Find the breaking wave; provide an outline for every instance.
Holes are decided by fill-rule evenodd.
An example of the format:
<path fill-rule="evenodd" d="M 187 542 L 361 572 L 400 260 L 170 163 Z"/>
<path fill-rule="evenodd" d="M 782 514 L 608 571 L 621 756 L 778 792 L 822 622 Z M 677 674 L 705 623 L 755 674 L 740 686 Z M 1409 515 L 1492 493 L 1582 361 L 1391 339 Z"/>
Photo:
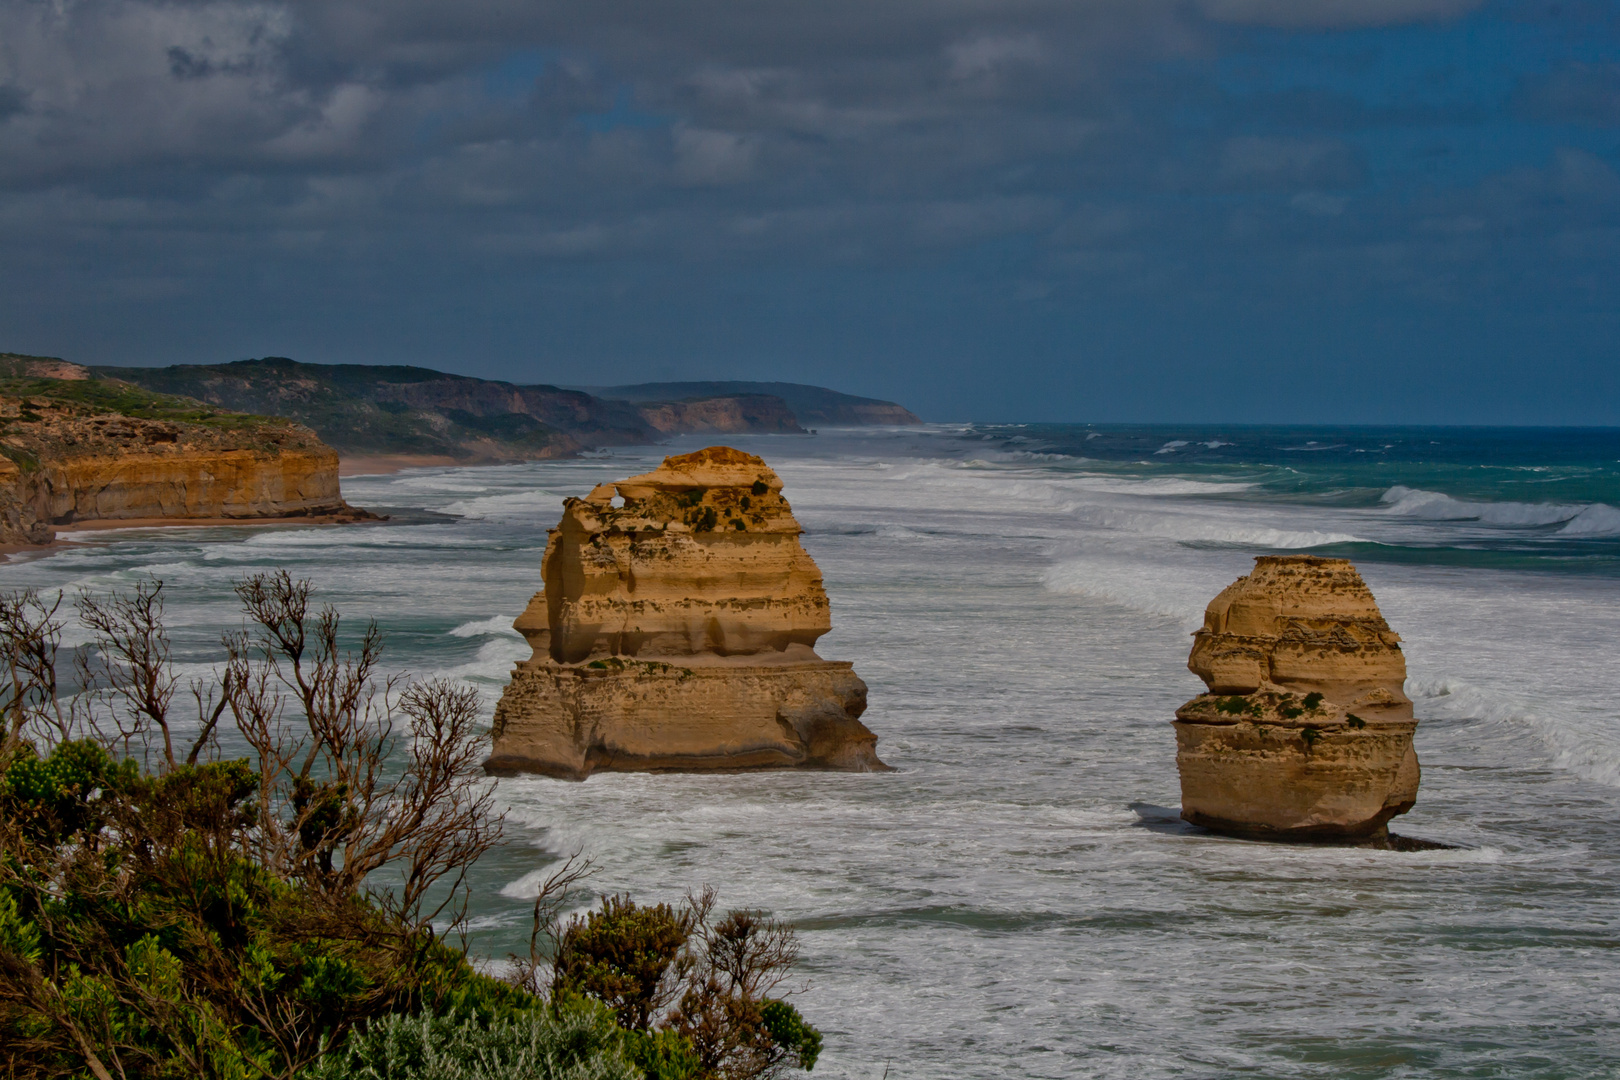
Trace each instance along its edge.
<path fill-rule="evenodd" d="M 497 615 L 486 619 L 466 622 L 447 632 L 451 636 L 461 638 L 469 638 L 481 636 L 506 636 L 513 637 L 520 636 L 512 626 L 513 618 L 505 615 Z"/>
<path fill-rule="evenodd" d="M 1510 695 L 1476 686 L 1461 679 L 1445 677 L 1429 679 L 1409 678 L 1406 688 L 1419 716 L 1440 719 L 1479 719 L 1530 729 L 1551 752 L 1554 767 L 1570 771 L 1581 778 L 1611 787 L 1620 786 L 1620 731 L 1603 729 L 1606 725 L 1597 718 L 1584 725 L 1578 717 L 1552 715 L 1516 700 Z"/>
<path fill-rule="evenodd" d="M 1380 499 L 1390 514 L 1433 521 L 1478 521 L 1494 525 L 1532 527 L 1551 525 L 1574 519 L 1595 507 L 1575 504 L 1561 504 L 1506 502 L 1477 502 L 1461 500 L 1440 493 L 1397 485 L 1387 490 Z M 1620 524 L 1620 515 L 1616 515 L 1616 522 Z"/>
<path fill-rule="evenodd" d="M 1587 506 L 1571 519 L 1558 531 L 1559 535 L 1582 537 L 1613 537 L 1620 536 L 1620 510 L 1606 504 L 1596 503 Z"/>

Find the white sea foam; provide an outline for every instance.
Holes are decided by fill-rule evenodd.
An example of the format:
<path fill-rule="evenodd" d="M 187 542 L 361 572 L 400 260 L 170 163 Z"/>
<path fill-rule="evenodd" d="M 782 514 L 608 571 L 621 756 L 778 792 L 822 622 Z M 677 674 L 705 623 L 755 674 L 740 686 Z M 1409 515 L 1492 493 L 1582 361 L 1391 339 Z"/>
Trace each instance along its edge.
<path fill-rule="evenodd" d="M 1178 567 L 1146 565 L 1123 557 L 1070 557 L 1054 564 L 1043 574 L 1043 585 L 1054 593 L 1086 596 L 1147 614 L 1171 617 L 1184 624 L 1189 631 L 1201 622 L 1203 610 L 1211 596 L 1230 581 L 1221 581 L 1222 573 L 1188 573 Z"/>
<path fill-rule="evenodd" d="M 1453 719 L 1480 719 L 1519 726 L 1532 731 L 1550 752 L 1552 766 L 1610 787 L 1620 787 L 1620 716 L 1582 714 L 1578 706 L 1553 702 L 1536 705 L 1501 687 L 1487 688 L 1456 678 L 1409 679 L 1407 689 L 1419 716 Z"/>
<path fill-rule="evenodd" d="M 1189 631 L 1208 600 L 1268 550 L 1416 531 L 1428 542 L 1484 531 L 1457 519 L 1247 498 L 1240 484 L 1173 474 L 1179 455 L 1161 456 L 1147 479 L 1065 461 L 1004 460 L 979 442 L 990 467 L 962 469 L 928 457 L 927 439 L 956 454 L 955 436 L 901 431 L 740 443 L 777 467 L 826 581 L 834 617 L 821 654 L 851 661 L 870 689 L 866 721 L 895 773 L 600 774 L 581 784 L 528 776 L 499 780 L 510 843 L 474 868 L 475 953 L 524 953 L 533 894 L 555 857 L 580 847 L 601 866 L 589 889 L 678 903 L 689 888 L 716 884 L 723 907 L 762 907 L 795 922 L 814 983 L 794 1001 L 828 1036 L 815 1076 L 865 1080 L 890 1059 L 916 1080 L 1029 1076 L 1140 1080 L 1240 1074 L 1318 1080 L 1393 1059 L 1434 1080 L 1463 1075 L 1487 1043 L 1504 1070 L 1604 1076 L 1612 1059 L 1613 963 L 1603 935 L 1620 917 L 1620 849 L 1611 841 L 1620 695 L 1611 684 L 1620 584 L 1604 577 L 1362 560 L 1361 568 L 1408 652 L 1424 775 L 1418 804 L 1396 832 L 1466 845 L 1454 851 L 1371 852 L 1237 842 L 1199 833 L 1167 811 L 1145 821 L 1126 806 L 1180 802 L 1170 717 L 1202 684 L 1185 669 Z M 463 484 L 389 489 L 390 477 L 354 486 L 380 504 L 475 510 L 454 525 L 315 530 L 244 542 L 240 532 L 143 535 L 0 564 L 0 587 L 126 584 L 144 568 L 162 567 L 187 660 L 216 657 L 218 629 L 241 624 L 230 584 L 244 569 L 288 565 L 348 615 L 382 620 L 390 665 L 477 686 L 489 715 L 514 663 L 529 654 L 508 620 L 539 584 L 539 555 L 564 493 L 646 469 L 682 443 L 604 462 L 553 462 L 461 473 Z M 1229 1004 L 1210 1004 L 1209 971 Z"/>
<path fill-rule="evenodd" d="M 1558 531 L 1559 535 L 1582 537 L 1607 537 L 1620 536 L 1620 510 L 1606 504 L 1599 503 L 1586 506 Z"/>
<path fill-rule="evenodd" d="M 468 638 L 480 636 L 500 636 L 521 637 L 513 627 L 513 617 L 505 615 L 498 615 L 482 620 L 477 620 L 464 623 L 447 632 L 451 637 Z"/>
<path fill-rule="evenodd" d="M 499 891 L 502 896 L 514 899 L 531 901 L 538 897 L 541 888 L 549 877 L 554 873 L 554 868 L 548 866 L 533 870 L 502 886 Z"/>
<path fill-rule="evenodd" d="M 1254 488 L 1255 482 L 1242 480 L 1207 481 L 1175 477 L 1123 477 L 1100 475 L 1079 475 L 1071 483 L 1084 490 L 1107 491 L 1122 494 L 1149 496 L 1213 495 L 1230 495 Z"/>
<path fill-rule="evenodd" d="M 1477 521 L 1506 526 L 1544 526 L 1573 519 L 1585 509 L 1580 505 L 1527 503 L 1507 501 L 1501 502 L 1478 502 L 1459 500 L 1441 493 L 1395 485 L 1380 497 L 1390 514 L 1436 521 Z"/>
<path fill-rule="evenodd" d="M 478 519 L 507 520 L 527 520 L 548 515 L 553 519 L 560 515 L 562 496 L 546 490 L 524 490 L 455 501 L 442 506 L 442 512 Z"/>
<path fill-rule="evenodd" d="M 1166 454 L 1173 453 L 1183 447 L 1189 445 L 1188 440 L 1172 440 L 1167 442 L 1156 451 L 1155 454 Z"/>

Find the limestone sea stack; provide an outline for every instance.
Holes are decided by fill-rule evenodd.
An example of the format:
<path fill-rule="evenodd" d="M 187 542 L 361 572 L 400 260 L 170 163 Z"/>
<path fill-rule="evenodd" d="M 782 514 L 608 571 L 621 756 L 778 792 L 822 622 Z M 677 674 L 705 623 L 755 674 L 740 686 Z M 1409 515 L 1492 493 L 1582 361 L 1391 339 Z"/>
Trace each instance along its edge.
<path fill-rule="evenodd" d="M 801 530 L 781 492 L 782 482 L 762 459 L 725 446 L 667 458 L 659 469 L 565 500 L 561 522 L 551 531 L 542 563 L 543 587 L 514 624 L 534 648 L 533 658 L 518 665 L 494 715 L 491 773 L 532 772 L 582 779 L 597 770 L 633 771 L 768 768 L 887 769 L 875 754 L 876 736 L 860 722 L 868 690 L 849 662 L 822 660 L 813 646 L 830 628 L 830 608 L 819 570 L 799 541 Z"/>
<path fill-rule="evenodd" d="M 1349 561 L 1308 556 L 1257 557 L 1254 571 L 1223 590 L 1207 607 L 1203 628 L 1196 632 L 1188 666 L 1210 689 L 1177 710 L 1175 723 L 1184 820 L 1221 832 L 1248 837 L 1330 841 L 1375 842 L 1387 835 L 1387 821 L 1414 806 L 1421 773 L 1413 745 L 1413 705 L 1403 692 L 1406 670 L 1398 636 L 1389 627 L 1364 581 Z"/>

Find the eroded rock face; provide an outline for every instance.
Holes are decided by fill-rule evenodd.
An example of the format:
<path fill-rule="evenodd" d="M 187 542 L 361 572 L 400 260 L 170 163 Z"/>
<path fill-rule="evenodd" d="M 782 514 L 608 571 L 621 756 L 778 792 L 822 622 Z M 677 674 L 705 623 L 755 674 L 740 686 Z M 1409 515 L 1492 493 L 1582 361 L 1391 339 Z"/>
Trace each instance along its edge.
<path fill-rule="evenodd" d="M 56 527 L 96 521 L 162 520 L 371 519 L 372 515 L 348 506 L 339 493 L 338 455 L 304 426 L 271 418 L 227 417 L 213 424 L 154 420 L 89 410 L 68 403 L 0 398 L 0 524 L 0 544 L 49 543 Z"/>
<path fill-rule="evenodd" d="M 1421 774 L 1412 741 L 1416 725 L 1404 688 L 1406 668 L 1398 637 L 1388 626 L 1368 588 L 1350 561 L 1309 556 L 1257 557 L 1255 570 L 1221 592 L 1207 607 L 1204 627 L 1196 632 L 1188 666 L 1210 689 L 1177 710 L 1175 725 L 1182 790 L 1182 817 L 1195 824 L 1236 835 L 1319 840 L 1360 840 L 1384 835 L 1388 819 L 1413 807 Z"/>
<path fill-rule="evenodd" d="M 822 660 L 812 646 L 830 627 L 830 610 L 819 570 L 799 542 L 800 531 L 775 474 L 760 458 L 730 448 L 713 447 L 668 459 L 653 472 L 596 488 L 584 498 L 567 499 L 542 561 L 544 586 L 514 624 L 536 650 L 532 659 L 518 665 L 496 711 L 491 772 L 530 771 L 581 778 L 598 769 L 623 770 L 805 767 L 867 770 L 887 768 L 875 757 L 875 736 L 860 722 L 867 690 L 848 662 Z"/>

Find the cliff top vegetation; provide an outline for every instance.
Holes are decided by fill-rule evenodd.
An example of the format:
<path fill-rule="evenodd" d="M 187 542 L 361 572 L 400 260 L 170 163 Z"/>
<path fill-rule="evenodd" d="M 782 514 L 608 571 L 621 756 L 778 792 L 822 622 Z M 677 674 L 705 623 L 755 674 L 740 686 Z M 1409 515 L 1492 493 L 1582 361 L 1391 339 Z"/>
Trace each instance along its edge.
<path fill-rule="evenodd" d="M 206 677 L 181 676 L 163 623 L 163 584 L 153 578 L 113 595 L 0 595 L 0 1070 L 22 1080 L 60 1076 L 225 1080 L 749 1080 L 814 1065 L 822 1037 L 778 993 L 798 953 L 792 930 L 756 911 L 717 912 L 707 891 L 679 909 L 608 897 L 597 912 L 562 924 L 555 913 L 577 903 L 584 867 L 570 859 L 536 898 L 532 945 L 505 981 L 474 970 L 458 943 L 468 867 L 500 840 L 502 821 L 491 782 L 475 767 L 484 752 L 477 692 L 461 683 L 384 675 L 381 631 L 314 604 L 308 584 L 273 571 L 237 583 L 244 625 L 223 635 L 218 663 Z M 78 621 L 89 643 L 63 647 L 68 622 Z"/>
<path fill-rule="evenodd" d="M 83 402 L 135 417 L 221 425 L 250 423 L 239 416 L 283 417 L 309 427 L 326 443 L 350 455 L 419 455 L 469 462 L 528 460 L 567 456 L 587 447 L 654 443 L 679 432 L 804 433 L 796 410 L 803 410 L 807 422 L 829 424 L 916 423 L 916 418 L 896 404 L 788 383 L 676 383 L 614 388 L 593 394 L 585 389 L 487 380 L 408 365 L 310 364 L 279 356 L 217 364 L 160 367 L 83 366 L 59 359 L 0 352 L 0 394 Z"/>

